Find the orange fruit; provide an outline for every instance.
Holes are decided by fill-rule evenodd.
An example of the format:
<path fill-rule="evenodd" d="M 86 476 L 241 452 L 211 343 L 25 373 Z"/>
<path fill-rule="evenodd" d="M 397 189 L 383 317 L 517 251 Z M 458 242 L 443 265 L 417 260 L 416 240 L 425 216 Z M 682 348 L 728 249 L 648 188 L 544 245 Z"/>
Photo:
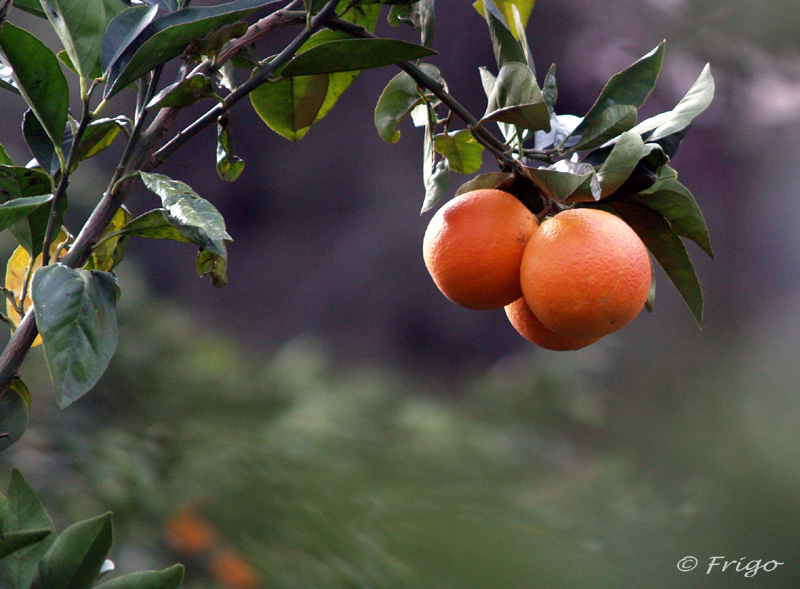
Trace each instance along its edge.
<path fill-rule="evenodd" d="M 256 589 L 260 586 L 257 575 L 253 567 L 249 564 L 236 552 L 232 550 L 226 549 L 212 555 L 209 567 L 210 573 L 214 579 L 225 587 L 231 589 Z"/>
<path fill-rule="evenodd" d="M 588 346 L 601 338 L 586 338 L 572 337 L 559 334 L 545 327 L 532 312 L 524 297 L 520 297 L 519 299 L 505 307 L 506 314 L 513 327 L 527 340 L 545 349 L 559 351 L 576 350 Z"/>
<path fill-rule="evenodd" d="M 522 290 L 530 309 L 545 327 L 561 335 L 582 338 L 598 338 L 618 330 L 634 319 L 643 308 L 648 296 L 651 280 L 650 258 L 646 248 L 634 231 L 620 218 L 608 212 L 596 209 L 580 208 L 563 211 L 544 221 L 531 237 L 524 253 L 520 270 Z"/>
<path fill-rule="evenodd" d="M 522 296 L 519 271 L 525 246 L 538 225 L 535 216 L 515 197 L 507 192 L 495 189 L 480 189 L 457 196 L 437 211 L 430 221 L 423 239 L 423 255 L 426 266 L 436 285 L 446 297 L 458 304 L 471 309 L 489 309 L 502 307 Z"/>
<path fill-rule="evenodd" d="M 165 532 L 167 541 L 174 550 L 187 555 L 196 555 L 206 550 L 214 543 L 216 535 L 212 527 L 192 510 L 187 508 L 175 512 L 168 520 L 165 525 Z"/>

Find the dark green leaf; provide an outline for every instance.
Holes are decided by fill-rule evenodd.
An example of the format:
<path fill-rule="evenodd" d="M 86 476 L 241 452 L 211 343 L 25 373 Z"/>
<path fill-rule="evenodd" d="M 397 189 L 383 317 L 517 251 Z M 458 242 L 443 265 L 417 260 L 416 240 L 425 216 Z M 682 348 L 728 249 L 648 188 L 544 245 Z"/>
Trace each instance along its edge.
<path fill-rule="evenodd" d="M 43 9 L 60 39 L 71 62 L 79 74 L 87 79 L 95 77 L 94 72 L 100 57 L 103 36 L 110 21 L 125 8 L 120 0 L 111 1 L 107 0 L 40 0 Z"/>
<path fill-rule="evenodd" d="M 543 168 L 527 168 L 528 175 L 541 192 L 551 199 L 560 202 L 597 201 L 600 197 L 600 188 L 594 168 L 590 165 L 562 160 L 551 166 Z"/>
<path fill-rule="evenodd" d="M 710 67 L 707 63 L 696 81 L 674 109 L 647 119 L 634 127 L 635 131 L 644 134 L 653 131 L 647 137 L 647 141 L 654 142 L 681 132 L 689 126 L 695 117 L 703 112 L 710 104 L 713 99 L 715 88 L 714 81 L 710 71 Z"/>
<path fill-rule="evenodd" d="M 425 196 L 420 213 L 421 215 L 433 208 L 441 199 L 445 193 L 449 183 L 449 173 L 450 169 L 446 158 L 435 162 L 430 170 L 425 176 Z"/>
<path fill-rule="evenodd" d="M 554 106 L 557 100 L 558 94 L 556 76 L 556 65 L 552 64 L 547 73 L 542 88 L 542 92 L 545 103 L 547 104 L 551 114 L 552 115 L 554 111 Z"/>
<path fill-rule="evenodd" d="M 217 131 L 218 129 L 216 157 L 216 167 L 218 175 L 223 181 L 233 182 L 239 177 L 246 163 L 235 154 L 233 139 L 228 123 L 227 118 L 218 120 Z"/>
<path fill-rule="evenodd" d="M 282 71 L 282 75 L 286 77 L 354 71 L 379 67 L 418 59 L 436 54 L 436 52 L 423 46 L 400 40 L 386 39 L 341 39 L 320 44 L 297 55 Z"/>
<path fill-rule="evenodd" d="M 147 106 L 150 109 L 157 109 L 171 107 L 186 107 L 206 99 L 220 99 L 214 89 L 211 78 L 203 74 L 195 74 L 166 87 L 153 97 Z"/>
<path fill-rule="evenodd" d="M 464 174 L 476 173 L 481 167 L 484 148 L 475 138 L 469 130 L 460 130 L 443 134 L 435 135 L 434 140 L 434 149 L 446 157 L 452 170 Z"/>
<path fill-rule="evenodd" d="M 0 165 L 0 203 L 15 199 L 52 194 L 53 188 L 50 177 L 40 170 L 21 167 Z M 30 254 L 31 258 L 35 258 L 41 252 L 41 248 L 50 213 L 49 207 L 39 207 L 27 216 L 11 226 L 9 230 L 20 245 L 24 247 Z M 58 213 L 62 215 L 67 203 L 66 199 L 62 199 L 62 204 Z"/>
<path fill-rule="evenodd" d="M 500 172 L 492 172 L 479 175 L 470 180 L 459 187 L 455 194 L 456 196 L 479 189 L 494 189 L 513 178 L 513 174 Z"/>
<path fill-rule="evenodd" d="M 101 65 L 103 73 L 108 72 L 110 67 L 142 32 L 158 15 L 158 5 L 149 6 L 141 5 L 129 8 L 118 15 L 110 22 L 104 37 L 101 52 Z"/>
<path fill-rule="evenodd" d="M 673 230 L 668 221 L 659 213 L 640 202 L 627 199 L 613 204 L 614 209 L 637 233 L 674 285 L 692 313 L 698 325 L 702 327 L 703 311 L 703 299 L 701 287 L 692 263 L 680 238 Z"/>
<path fill-rule="evenodd" d="M 621 187 L 631 175 L 641 159 L 649 153 L 650 149 L 646 147 L 640 135 L 632 131 L 627 131 L 620 136 L 608 156 L 597 171 L 598 179 L 601 187 L 602 197 L 607 197 Z"/>
<path fill-rule="evenodd" d="M 676 233 L 695 242 L 713 259 L 714 255 L 710 242 L 709 232 L 701 211 L 690 191 L 675 179 L 667 178 L 658 182 L 649 189 L 638 194 L 636 198 L 649 207 L 657 211 L 667 219 Z"/>
<path fill-rule="evenodd" d="M 590 122 L 585 128 L 580 139 L 574 146 L 574 150 L 585 150 L 592 149 L 601 145 L 627 131 L 631 130 L 636 123 L 638 112 L 636 107 L 631 105 L 615 105 L 607 108 Z"/>
<path fill-rule="evenodd" d="M 38 530 L 31 530 L 6 534 L 0 534 L 0 559 L 1 559 L 17 551 L 37 543 L 52 533 L 50 529 L 42 529 Z"/>
<path fill-rule="evenodd" d="M 13 69 L 14 82 L 44 128 L 53 145 L 60 148 L 67 122 L 69 95 L 69 88 L 57 58 L 50 49 L 30 33 L 10 23 L 6 23 L 0 30 L 0 58 Z"/>
<path fill-rule="evenodd" d="M 44 171 L 53 176 L 61 170 L 61 159 L 55 149 L 47 133 L 34 113 L 29 109 L 24 114 L 22 127 L 24 139 L 37 163 Z M 66 125 L 61 148 L 61 154 L 65 155 L 71 148 L 73 141 L 71 125 Z"/>
<path fill-rule="evenodd" d="M 105 94 L 106 99 L 157 66 L 165 63 L 185 51 L 196 39 L 204 37 L 213 31 L 235 22 L 246 16 L 257 8 L 273 3 L 278 0 L 237 0 L 221 5 L 183 8 L 159 18 L 149 24 L 128 44 L 120 51 L 115 59 L 109 57 L 108 74 L 108 83 Z"/>
<path fill-rule="evenodd" d="M 28 411 L 30 403 L 30 396 L 22 380 L 16 379 L 11 387 L 0 398 L 0 435 L 0 452 L 13 444 L 20 439 L 27 427 L 28 421 Z M 0 559 L 4 556 L 2 552 L 2 537 L 0 537 Z"/>
<path fill-rule="evenodd" d="M 575 135 L 582 134 L 596 118 L 600 117 L 608 108 L 620 105 L 626 105 L 638 108 L 643 104 L 654 88 L 662 66 L 665 43 L 663 42 L 652 51 L 641 58 L 624 70 L 614 75 L 605 86 L 598 98 L 574 133 Z"/>
<path fill-rule="evenodd" d="M 55 529 L 41 502 L 27 481 L 17 468 L 13 468 L 8 490 L 7 504 L 3 525 L 3 534 L 7 534 L 38 530 L 49 530 L 51 533 L 37 543 L 9 555 L 0 561 L 4 575 L 5 589 L 28 589 L 35 574 L 40 560 L 55 539 Z"/>
<path fill-rule="evenodd" d="M 176 589 L 180 584 L 184 575 L 184 568 L 180 563 L 159 571 L 152 571 L 133 573 L 111 580 L 100 585 L 96 589 Z"/>
<path fill-rule="evenodd" d="M 374 118 L 376 128 L 383 139 L 391 143 L 398 141 L 401 135 L 396 129 L 397 125 L 412 111 L 414 107 L 421 103 L 422 98 L 416 82 L 405 72 L 401 72 L 390 81 L 383 91 L 376 106 Z M 421 64 L 422 71 L 428 76 L 437 81 L 442 80 L 438 68 L 430 64 Z"/>
<path fill-rule="evenodd" d="M 42 558 L 37 572 L 30 589 L 75 589 L 90 588 L 96 580 L 112 542 L 112 531 L 111 512 L 100 516 L 71 525 L 61 533 Z"/>
<path fill-rule="evenodd" d="M 435 25 L 434 6 L 434 0 L 420 0 L 419 2 L 411 1 L 392 2 L 393 5 L 388 17 L 389 23 L 393 26 L 397 26 L 401 23 L 405 23 L 420 31 L 422 44 L 428 47 L 432 46 Z"/>
<path fill-rule="evenodd" d="M 59 263 L 37 269 L 34 273 L 31 288 L 37 326 L 42 336 L 45 356 L 59 407 L 65 408 L 91 389 L 103 374 L 116 348 L 117 342 L 117 325 L 116 310 L 117 282 L 113 275 L 107 272 L 71 269 Z"/>
<path fill-rule="evenodd" d="M 493 86 L 488 101 L 487 111 L 481 122 L 491 120 L 506 123 L 532 131 L 550 130 L 550 114 L 541 91 L 530 68 L 523 63 L 511 62 L 501 69 Z"/>
<path fill-rule="evenodd" d="M 3 202 L 0 206 L 0 231 L 4 230 L 30 215 L 42 206 L 51 202 L 53 198 L 53 194 L 41 195 L 14 199 Z"/>
<path fill-rule="evenodd" d="M 159 174 L 151 174 L 140 172 L 141 177 L 146 187 L 160 197 L 171 224 L 187 239 L 201 248 L 197 264 L 198 271 L 202 275 L 210 272 L 213 286 L 223 286 L 227 281 L 227 245 L 232 239 L 226 230 L 223 217 L 213 205 L 202 198 L 187 185 Z"/>
<path fill-rule="evenodd" d="M 40 4 L 39 0 L 13 0 L 13 7 L 18 8 L 24 11 L 34 15 L 43 18 L 47 18 Z"/>

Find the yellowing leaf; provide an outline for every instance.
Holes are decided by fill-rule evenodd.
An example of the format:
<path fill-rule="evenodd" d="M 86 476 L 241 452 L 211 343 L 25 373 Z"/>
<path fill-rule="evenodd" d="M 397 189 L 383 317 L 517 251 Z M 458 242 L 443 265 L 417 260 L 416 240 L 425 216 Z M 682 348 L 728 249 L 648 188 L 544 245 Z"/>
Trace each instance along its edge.
<path fill-rule="evenodd" d="M 7 265 L 5 279 L 5 288 L 12 293 L 17 303 L 22 297 L 22 290 L 27 278 L 28 288 L 22 306 L 24 312 L 28 311 L 32 303 L 30 292 L 30 277 L 37 268 L 41 267 L 42 257 L 41 252 L 35 259 L 33 265 L 29 270 L 30 258 L 28 253 L 22 246 L 18 246 L 9 259 Z M 69 240 L 69 234 L 62 228 L 50 248 L 51 256 L 54 256 L 61 245 Z M 22 318 L 11 301 L 6 300 L 6 312 L 9 319 L 15 326 L 19 324 Z M 40 334 L 35 340 L 32 347 L 38 346 L 43 342 Z"/>
<path fill-rule="evenodd" d="M 524 29 L 528 21 L 536 0 L 494 0 L 494 3 L 502 14 L 509 29 L 518 41 L 524 37 Z M 473 5 L 480 14 L 485 16 L 483 0 L 476 0 Z"/>

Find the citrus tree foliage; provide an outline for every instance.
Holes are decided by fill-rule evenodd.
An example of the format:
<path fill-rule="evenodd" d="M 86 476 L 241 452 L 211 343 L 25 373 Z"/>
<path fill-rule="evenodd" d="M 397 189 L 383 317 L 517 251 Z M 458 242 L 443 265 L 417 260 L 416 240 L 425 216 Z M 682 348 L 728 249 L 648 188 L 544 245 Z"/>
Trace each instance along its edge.
<path fill-rule="evenodd" d="M 397 66 L 400 71 L 377 98 L 374 116 L 377 133 L 388 142 L 399 141 L 401 123 L 408 118 L 423 131 L 423 212 L 430 210 L 447 192 L 452 173 L 476 174 L 489 154 L 499 169 L 469 179 L 457 191 L 498 186 L 513 193 L 541 218 L 569 207 L 600 207 L 614 212 L 634 228 L 701 324 L 703 295 L 683 241 L 689 239 L 713 257 L 707 228 L 694 197 L 669 164 L 693 120 L 711 104 L 715 84 L 707 66 L 674 109 L 640 121 L 637 112 L 654 89 L 665 56 L 664 42 L 610 79 L 584 115 L 558 112 L 556 66 L 539 73 L 525 33 L 535 0 L 480 0 L 472 6 L 485 21 L 496 59 L 475 72 L 487 96 L 484 114 L 471 114 L 449 93 L 445 74 L 436 67 L 434 0 L 235 0 L 194 7 L 189 0 L 0 0 L 0 91 L 14 93 L 28 106 L 20 125 L 32 159 L 15 163 L 0 143 L 0 230 L 8 230 L 19 246 L 7 264 L 3 318 L 14 332 L 0 360 L 0 451 L 17 441 L 25 430 L 31 395 L 16 374 L 30 347 L 41 340 L 58 405 L 65 408 L 89 391 L 103 374 L 117 346 L 116 302 L 124 289 L 113 274 L 130 238 L 169 239 L 197 247 L 196 271 L 218 287 L 227 283 L 227 245 L 232 239 L 217 208 L 188 184 L 155 172 L 159 165 L 206 127 L 217 126 L 216 169 L 221 179 L 234 182 L 246 164 L 236 151 L 228 120 L 245 97 L 269 130 L 297 142 L 330 111 L 363 69 Z M 77 566 L 89 587 L 111 534 L 109 519 L 99 519 L 55 540 L 47 525 L 11 529 L 3 550 L 45 554 L 6 574 L 12 587 L 55 586 L 41 575 Z M 62 227 L 70 182 L 82 162 L 117 143 L 121 156 L 82 227 Z M 48 20 L 59 43 L 52 48 L 14 22 L 20 11 Z M 123 205 L 139 181 L 155 196 L 156 207 L 134 219 Z M 295 36 L 275 55 L 259 55 L 256 41 L 282 27 L 295 30 Z M 374 36 L 381 16 L 394 26 L 411 26 L 419 32 L 420 43 Z M 184 128 L 174 128 L 179 111 L 201 102 L 209 108 Z M 90 536 L 93 553 L 78 561 L 73 548 Z M 116 98 L 125 91 L 136 95 L 135 107 L 127 113 Z M 173 80 L 163 74 L 178 70 Z"/>

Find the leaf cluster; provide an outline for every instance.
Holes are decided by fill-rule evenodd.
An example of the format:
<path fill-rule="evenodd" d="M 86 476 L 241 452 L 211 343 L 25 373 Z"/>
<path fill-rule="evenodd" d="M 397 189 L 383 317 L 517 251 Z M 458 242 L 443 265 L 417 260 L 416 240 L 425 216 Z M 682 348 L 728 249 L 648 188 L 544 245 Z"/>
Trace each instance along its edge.
<path fill-rule="evenodd" d="M 163 570 L 132 573 L 107 580 L 110 572 L 114 570 L 114 563 L 107 559 L 113 540 L 112 515 L 108 513 L 71 525 L 59 534 L 34 491 L 19 470 L 13 469 L 6 497 L 0 493 L 0 573 L 7 589 L 50 589 L 58 587 L 67 587 L 75 589 L 173 589 L 179 586 L 184 576 L 184 566 L 177 564 Z"/>

